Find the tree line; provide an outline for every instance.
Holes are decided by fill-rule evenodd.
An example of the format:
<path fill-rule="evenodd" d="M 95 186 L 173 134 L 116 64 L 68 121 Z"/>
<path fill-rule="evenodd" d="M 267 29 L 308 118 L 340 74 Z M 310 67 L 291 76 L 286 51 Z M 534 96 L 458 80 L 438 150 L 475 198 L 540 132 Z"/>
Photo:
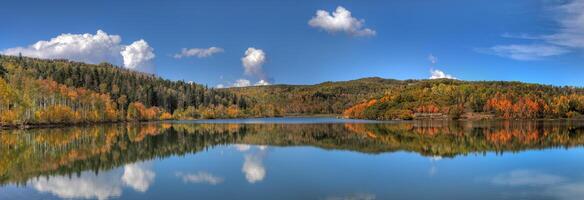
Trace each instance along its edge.
<path fill-rule="evenodd" d="M 400 119 L 473 119 L 494 118 L 517 119 L 566 118 L 581 118 L 584 113 L 584 89 L 575 87 L 562 87 L 515 82 L 487 81 L 474 82 L 454 80 L 399 80 L 376 78 L 365 78 L 351 81 L 329 82 L 313 85 L 277 85 L 253 87 L 217 89 L 198 84 L 182 81 L 171 81 L 148 74 L 127 70 L 107 63 L 91 64 L 61 60 L 40 59 L 17 56 L 0 56 L 0 126 L 7 126 L 135 121 L 178 119 L 197 119 L 255 117 L 322 114 L 339 115 L 350 118 L 377 119 L 383 120 Z"/>

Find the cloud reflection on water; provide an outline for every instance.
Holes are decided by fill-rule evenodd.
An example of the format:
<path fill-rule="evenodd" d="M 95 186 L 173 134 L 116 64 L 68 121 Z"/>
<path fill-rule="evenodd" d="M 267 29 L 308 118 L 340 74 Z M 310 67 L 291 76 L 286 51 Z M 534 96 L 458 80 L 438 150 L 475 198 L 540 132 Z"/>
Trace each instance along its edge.
<path fill-rule="evenodd" d="M 494 176 L 490 181 L 492 184 L 500 186 L 521 187 L 526 187 L 536 195 L 539 196 L 551 197 L 555 199 L 566 200 L 580 200 L 584 198 L 584 180 L 580 179 L 583 177 L 567 177 L 545 173 L 533 170 L 512 170 L 512 171 Z"/>
<path fill-rule="evenodd" d="M 263 160 L 267 154 L 268 150 L 268 146 L 264 145 L 257 145 L 257 146 L 241 144 L 232 145 L 236 150 L 241 152 L 245 152 L 243 165 L 241 169 L 245 176 L 246 180 L 250 183 L 254 183 L 262 181 L 266 175 L 266 170 L 263 164 Z M 252 151 L 252 146 L 254 148 Z"/>
<path fill-rule="evenodd" d="M 29 181 L 35 190 L 45 193 L 50 193 L 61 198 L 69 199 L 73 198 L 86 199 L 98 199 L 102 200 L 122 196 L 123 186 L 127 186 L 139 192 L 146 192 L 151 184 L 154 182 L 155 173 L 150 168 L 150 163 L 139 162 L 130 164 L 120 168 L 96 174 L 90 171 L 86 171 L 79 174 L 79 176 L 53 176 L 46 178 L 40 178 Z"/>

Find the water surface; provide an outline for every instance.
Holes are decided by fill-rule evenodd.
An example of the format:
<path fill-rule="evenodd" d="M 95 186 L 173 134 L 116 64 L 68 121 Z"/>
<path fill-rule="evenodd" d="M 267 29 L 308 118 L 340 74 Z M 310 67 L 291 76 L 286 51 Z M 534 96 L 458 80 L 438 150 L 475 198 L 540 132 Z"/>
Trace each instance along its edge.
<path fill-rule="evenodd" d="M 283 118 L 277 119 L 223 120 L 210 121 L 153 123 L 6 131 L 0 132 L 0 199 L 584 199 L 584 124 L 580 122 L 561 121 L 427 122 L 383 123 L 322 118 Z"/>

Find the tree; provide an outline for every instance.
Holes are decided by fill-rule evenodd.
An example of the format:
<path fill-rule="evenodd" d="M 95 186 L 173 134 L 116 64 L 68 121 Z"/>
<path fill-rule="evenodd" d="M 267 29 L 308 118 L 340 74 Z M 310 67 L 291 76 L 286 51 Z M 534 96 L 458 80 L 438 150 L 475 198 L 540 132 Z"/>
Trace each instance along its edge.
<path fill-rule="evenodd" d="M 6 73 L 7 75 L 7 70 L 0 64 L 0 78 L 5 78 Z"/>

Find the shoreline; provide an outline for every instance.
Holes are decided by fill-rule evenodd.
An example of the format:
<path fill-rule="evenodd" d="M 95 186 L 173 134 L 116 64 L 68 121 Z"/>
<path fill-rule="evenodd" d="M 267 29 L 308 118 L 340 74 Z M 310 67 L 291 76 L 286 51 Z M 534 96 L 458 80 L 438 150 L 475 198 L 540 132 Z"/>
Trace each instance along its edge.
<path fill-rule="evenodd" d="M 19 129 L 24 130 L 57 128 L 80 127 L 84 127 L 100 125 L 130 124 L 150 123 L 169 122 L 192 121 L 217 120 L 242 119 L 242 120 L 249 119 L 276 118 L 329 118 L 355 120 L 368 120 L 384 122 L 456 122 L 476 122 L 499 121 L 512 121 L 516 122 L 521 121 L 550 122 L 584 122 L 584 118 L 577 118 L 573 119 L 569 118 L 550 118 L 528 119 L 505 119 L 501 118 L 481 119 L 423 119 L 401 120 L 384 120 L 370 119 L 348 118 L 333 114 L 328 114 L 306 115 L 299 114 L 297 115 L 291 115 L 268 117 L 253 117 L 231 118 L 198 119 L 180 119 L 162 120 L 140 121 L 128 121 L 106 122 L 78 123 L 70 124 L 66 123 L 50 124 L 33 124 L 18 126 L 0 126 L 0 131 L 5 130 L 14 130 Z"/>

